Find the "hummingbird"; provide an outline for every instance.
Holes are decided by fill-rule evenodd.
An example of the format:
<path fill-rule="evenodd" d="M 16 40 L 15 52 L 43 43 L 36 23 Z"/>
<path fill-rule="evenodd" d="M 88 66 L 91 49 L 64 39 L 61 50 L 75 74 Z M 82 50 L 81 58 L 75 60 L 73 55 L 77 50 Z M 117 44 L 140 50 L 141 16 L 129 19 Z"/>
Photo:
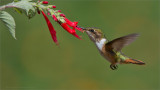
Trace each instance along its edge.
<path fill-rule="evenodd" d="M 111 69 L 114 70 L 118 68 L 117 64 L 128 64 L 132 63 L 130 64 L 144 65 L 145 63 L 139 60 L 133 59 L 123 54 L 121 51 L 123 47 L 128 45 L 134 41 L 134 40 L 140 35 L 135 33 L 131 34 L 118 38 L 111 41 L 108 40 L 99 28 L 89 27 L 88 28 L 84 28 L 84 30 L 87 34 L 91 40 L 91 42 L 92 40 L 98 49 L 101 55 L 102 56 L 111 63 L 110 66 Z"/>

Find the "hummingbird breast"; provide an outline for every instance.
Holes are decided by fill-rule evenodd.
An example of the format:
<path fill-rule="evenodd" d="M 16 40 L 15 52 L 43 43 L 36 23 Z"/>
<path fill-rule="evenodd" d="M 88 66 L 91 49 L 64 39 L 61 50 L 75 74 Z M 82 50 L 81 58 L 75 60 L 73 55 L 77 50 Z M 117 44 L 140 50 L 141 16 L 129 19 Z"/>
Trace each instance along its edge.
<path fill-rule="evenodd" d="M 116 63 L 115 55 L 116 55 L 114 52 L 110 52 L 112 51 L 106 49 L 105 45 L 107 41 L 105 38 L 102 38 L 100 41 L 95 43 L 101 55 L 102 56 L 111 63 L 113 64 Z"/>

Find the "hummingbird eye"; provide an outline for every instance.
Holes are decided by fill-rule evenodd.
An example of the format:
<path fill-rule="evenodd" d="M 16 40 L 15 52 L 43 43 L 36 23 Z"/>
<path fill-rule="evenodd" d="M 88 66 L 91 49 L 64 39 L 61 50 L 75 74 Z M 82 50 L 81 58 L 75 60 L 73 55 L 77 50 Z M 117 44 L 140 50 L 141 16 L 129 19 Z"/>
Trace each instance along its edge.
<path fill-rule="evenodd" d="M 94 32 L 94 30 L 92 29 L 89 31 Z"/>

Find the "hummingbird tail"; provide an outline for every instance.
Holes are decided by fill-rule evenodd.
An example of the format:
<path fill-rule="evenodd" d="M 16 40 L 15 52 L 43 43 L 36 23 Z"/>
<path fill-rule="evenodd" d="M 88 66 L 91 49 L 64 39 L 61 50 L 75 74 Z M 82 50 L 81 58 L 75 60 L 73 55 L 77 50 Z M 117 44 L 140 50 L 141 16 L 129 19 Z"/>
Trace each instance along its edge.
<path fill-rule="evenodd" d="M 139 60 L 131 59 L 127 59 L 122 63 L 129 64 L 130 63 L 140 65 L 145 65 L 145 63 Z"/>

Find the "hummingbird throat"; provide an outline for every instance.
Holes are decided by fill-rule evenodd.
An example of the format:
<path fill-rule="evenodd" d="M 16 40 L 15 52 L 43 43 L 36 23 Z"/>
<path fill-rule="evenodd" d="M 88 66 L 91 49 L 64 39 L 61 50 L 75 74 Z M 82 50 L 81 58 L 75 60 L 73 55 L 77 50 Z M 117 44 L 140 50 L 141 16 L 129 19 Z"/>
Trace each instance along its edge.
<path fill-rule="evenodd" d="M 106 42 L 106 40 L 107 39 L 103 38 L 100 40 L 95 42 L 96 45 L 99 50 L 103 50 L 102 49 Z"/>

